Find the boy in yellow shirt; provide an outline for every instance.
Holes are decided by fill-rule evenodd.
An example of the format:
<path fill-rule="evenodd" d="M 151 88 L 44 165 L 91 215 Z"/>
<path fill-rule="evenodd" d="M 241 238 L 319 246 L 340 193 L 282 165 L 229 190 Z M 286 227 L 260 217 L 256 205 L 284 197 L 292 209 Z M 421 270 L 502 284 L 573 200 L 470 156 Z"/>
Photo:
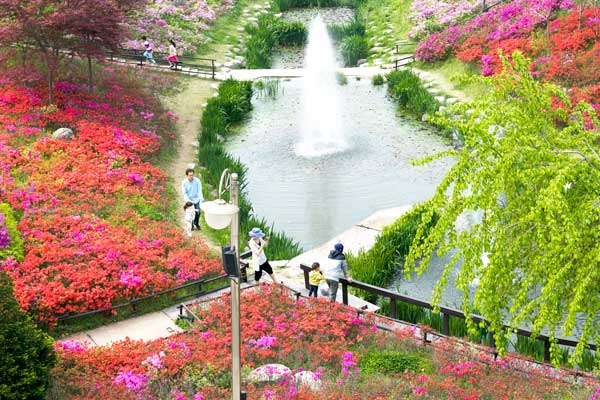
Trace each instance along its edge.
<path fill-rule="evenodd" d="M 320 270 L 320 265 L 317 261 L 312 264 L 312 269 L 309 274 L 309 278 L 310 290 L 308 296 L 310 297 L 314 292 L 314 297 L 317 297 L 318 287 L 321 282 L 325 281 L 325 278 L 323 274 Z"/>

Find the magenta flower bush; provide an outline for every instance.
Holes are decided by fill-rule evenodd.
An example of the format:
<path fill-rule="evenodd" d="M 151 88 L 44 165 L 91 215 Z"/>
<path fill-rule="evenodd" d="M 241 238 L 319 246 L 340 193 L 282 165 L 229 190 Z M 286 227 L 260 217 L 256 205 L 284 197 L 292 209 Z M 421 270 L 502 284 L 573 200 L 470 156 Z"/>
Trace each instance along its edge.
<path fill-rule="evenodd" d="M 146 9 L 130 17 L 130 24 L 132 28 L 132 38 L 123 43 L 125 48 L 143 49 L 143 42 L 141 36 L 146 36 L 151 43 L 155 52 L 168 52 L 169 40 L 175 40 L 179 54 L 195 54 L 198 47 L 204 40 L 203 34 L 216 19 L 220 15 L 231 8 L 236 0 L 218 0 L 214 1 L 190 0 L 183 2 L 175 0 L 156 0 L 147 4 Z"/>
<path fill-rule="evenodd" d="M 448 0 L 444 1 L 436 0 L 417 0 L 412 3 L 409 18 L 414 27 L 409 31 L 409 37 L 416 39 L 420 39 L 431 33 L 442 30 L 443 28 L 454 25 L 464 17 L 472 14 L 482 7 L 482 0 Z"/>
<path fill-rule="evenodd" d="M 0 249 L 4 249 L 9 247 L 12 242 L 12 240 L 8 231 L 8 229 L 5 222 L 5 215 L 1 213 L 0 214 Z"/>
<path fill-rule="evenodd" d="M 521 38 L 529 35 L 537 26 L 549 23 L 556 11 L 573 9 L 574 3 L 570 0 L 515 0 L 504 5 L 494 7 L 489 11 L 469 20 L 464 24 L 449 27 L 441 32 L 431 34 L 419 44 L 415 54 L 416 58 L 422 61 L 433 62 L 443 59 L 457 52 L 459 45 L 465 41 L 469 36 L 477 34 L 482 41 L 492 41 Z"/>

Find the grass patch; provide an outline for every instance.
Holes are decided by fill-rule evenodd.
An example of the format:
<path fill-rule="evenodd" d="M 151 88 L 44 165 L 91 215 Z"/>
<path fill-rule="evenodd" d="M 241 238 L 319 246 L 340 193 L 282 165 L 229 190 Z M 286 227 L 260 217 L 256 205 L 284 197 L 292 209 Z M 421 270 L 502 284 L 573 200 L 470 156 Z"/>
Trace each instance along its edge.
<path fill-rule="evenodd" d="M 470 98 L 475 98 L 486 95 L 488 92 L 488 88 L 483 84 L 479 82 L 475 82 L 469 78 L 480 76 L 480 72 L 477 66 L 470 64 L 464 63 L 455 58 L 450 58 L 445 60 L 434 63 L 417 63 L 416 66 L 421 69 L 437 73 L 446 77 L 453 85 L 454 89 L 462 91 Z"/>
<path fill-rule="evenodd" d="M 441 105 L 430 92 L 429 93 L 418 76 L 410 70 L 400 70 L 389 73 L 386 78 L 388 85 L 388 92 L 391 97 L 398 102 L 399 106 L 419 118 L 422 114 L 431 114 L 437 111 Z"/>
<path fill-rule="evenodd" d="M 342 40 L 341 49 L 341 53 L 345 66 L 349 67 L 356 66 L 359 60 L 367 58 L 369 50 L 369 45 L 367 40 L 365 36 L 356 34 L 347 37 Z"/>

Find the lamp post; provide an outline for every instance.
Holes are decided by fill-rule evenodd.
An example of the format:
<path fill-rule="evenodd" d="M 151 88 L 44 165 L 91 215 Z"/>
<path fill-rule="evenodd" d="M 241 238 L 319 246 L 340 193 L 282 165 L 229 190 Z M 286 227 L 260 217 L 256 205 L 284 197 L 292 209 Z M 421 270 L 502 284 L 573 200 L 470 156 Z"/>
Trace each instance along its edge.
<path fill-rule="evenodd" d="M 231 173 L 226 168 L 221 175 L 217 200 L 202 203 L 202 208 L 205 214 L 206 223 L 214 229 L 223 229 L 230 225 L 230 248 L 223 252 L 223 264 L 226 272 L 230 278 L 231 296 L 232 365 L 232 400 L 244 400 L 246 395 L 241 393 L 240 320 L 240 276 L 238 262 L 240 254 L 239 249 L 239 190 L 238 177 L 236 173 Z M 230 194 L 230 204 L 220 198 L 227 189 Z M 226 257 L 227 252 L 235 257 L 230 263 Z"/>

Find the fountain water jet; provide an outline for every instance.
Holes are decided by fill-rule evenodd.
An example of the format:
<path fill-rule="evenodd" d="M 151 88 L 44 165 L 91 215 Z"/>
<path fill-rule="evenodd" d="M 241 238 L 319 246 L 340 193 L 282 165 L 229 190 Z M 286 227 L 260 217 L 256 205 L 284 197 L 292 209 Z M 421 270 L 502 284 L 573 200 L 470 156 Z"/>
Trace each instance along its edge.
<path fill-rule="evenodd" d="M 338 92 L 335 73 L 336 69 L 335 54 L 326 27 L 321 18 L 317 16 L 312 21 L 309 28 L 308 44 L 305 53 L 305 61 L 306 73 L 303 81 L 302 96 L 303 111 L 300 129 L 302 137 L 300 142 L 295 146 L 296 154 L 306 157 L 315 157 L 339 152 L 347 149 L 347 144 L 343 136 Z"/>

